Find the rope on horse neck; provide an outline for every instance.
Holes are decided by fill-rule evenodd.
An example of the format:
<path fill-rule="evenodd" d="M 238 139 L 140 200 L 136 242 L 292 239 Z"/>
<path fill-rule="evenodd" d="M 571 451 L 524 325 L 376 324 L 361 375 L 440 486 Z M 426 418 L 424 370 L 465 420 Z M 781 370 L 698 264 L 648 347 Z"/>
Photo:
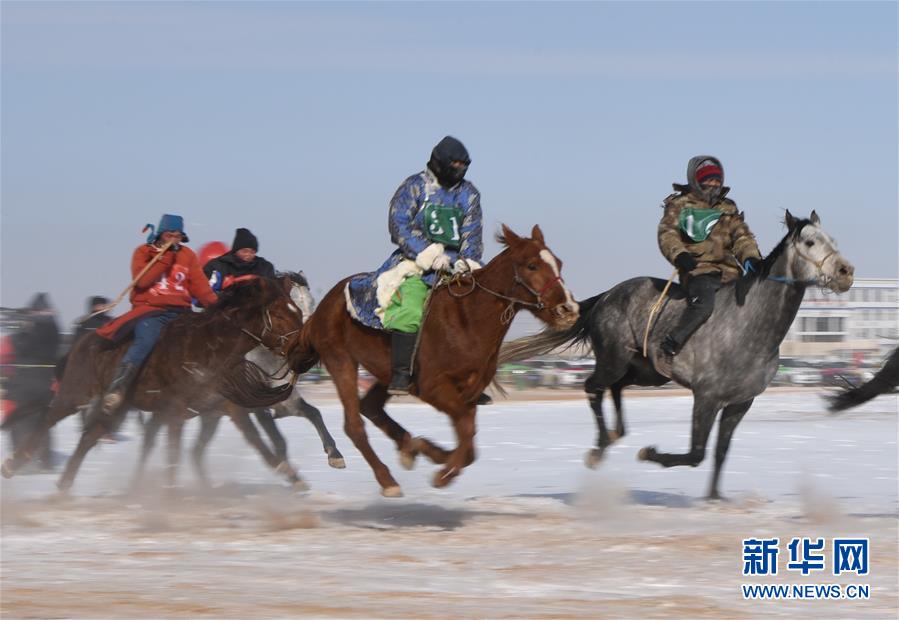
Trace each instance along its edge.
<path fill-rule="evenodd" d="M 470 295 L 477 288 L 495 297 L 510 302 L 504 310 L 500 318 L 503 324 L 508 324 L 514 317 L 516 304 L 541 310 L 545 307 L 541 299 L 541 295 L 529 287 L 518 275 L 516 269 L 514 283 L 521 286 L 536 297 L 537 301 L 532 302 L 509 296 L 487 288 L 476 279 L 471 271 L 458 273 L 441 281 L 441 284 L 445 284 L 450 295 L 456 298 L 461 298 Z M 453 292 L 452 285 L 460 283 L 465 276 L 471 278 L 472 283 L 468 290 L 458 294 Z"/>
<path fill-rule="evenodd" d="M 643 343 L 643 356 L 647 358 L 648 348 L 648 338 L 653 322 L 654 317 L 661 307 L 675 276 L 679 272 L 676 268 L 669 278 L 662 292 L 650 310 L 644 334 Z"/>

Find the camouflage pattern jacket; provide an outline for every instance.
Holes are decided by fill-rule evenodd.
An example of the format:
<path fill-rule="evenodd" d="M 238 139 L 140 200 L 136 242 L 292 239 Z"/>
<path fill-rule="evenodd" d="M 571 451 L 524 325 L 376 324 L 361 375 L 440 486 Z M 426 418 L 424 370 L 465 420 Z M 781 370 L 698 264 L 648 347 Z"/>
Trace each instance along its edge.
<path fill-rule="evenodd" d="M 741 265 L 749 258 L 761 258 L 755 237 L 745 223 L 743 214 L 738 212 L 736 204 L 724 196 L 728 191 L 724 187 L 718 200 L 713 206 L 684 186 L 674 185 L 680 191 L 667 197 L 663 203 L 664 213 L 658 227 L 658 242 L 660 250 L 667 260 L 673 264 L 676 257 L 682 252 L 689 252 L 697 262 L 697 267 L 689 273 L 679 273 L 681 283 L 691 276 L 720 273 L 723 283 L 739 278 L 742 273 Z M 722 215 L 710 230 L 704 240 L 696 242 L 685 233 L 681 226 L 681 212 L 687 208 L 720 210 Z"/>

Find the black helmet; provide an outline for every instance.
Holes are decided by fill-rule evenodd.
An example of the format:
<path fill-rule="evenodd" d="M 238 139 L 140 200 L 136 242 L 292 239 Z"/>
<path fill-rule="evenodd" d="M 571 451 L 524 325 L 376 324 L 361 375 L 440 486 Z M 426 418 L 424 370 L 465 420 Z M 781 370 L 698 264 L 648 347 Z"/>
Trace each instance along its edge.
<path fill-rule="evenodd" d="M 466 173 L 471 160 L 465 147 L 459 140 L 451 136 L 445 136 L 433 149 L 427 166 L 435 175 L 441 185 L 448 188 L 456 185 L 462 181 Z M 463 167 L 454 167 L 450 164 L 455 161 L 465 162 Z"/>

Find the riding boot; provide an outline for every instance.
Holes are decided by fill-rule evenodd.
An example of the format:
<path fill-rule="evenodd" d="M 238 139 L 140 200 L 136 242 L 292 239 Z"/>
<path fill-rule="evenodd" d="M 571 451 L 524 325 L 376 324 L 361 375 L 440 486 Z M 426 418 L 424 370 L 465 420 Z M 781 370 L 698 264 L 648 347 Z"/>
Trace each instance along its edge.
<path fill-rule="evenodd" d="M 387 392 L 392 395 L 408 394 L 411 386 L 411 374 L 412 358 L 418 333 L 408 333 L 393 331 L 391 335 L 391 348 L 392 378 Z"/>
<path fill-rule="evenodd" d="M 124 401 L 127 392 L 136 376 L 138 370 L 138 366 L 134 364 L 125 362 L 120 364 L 112 381 L 107 388 L 103 395 L 100 410 L 103 415 L 109 416 L 116 412 Z"/>

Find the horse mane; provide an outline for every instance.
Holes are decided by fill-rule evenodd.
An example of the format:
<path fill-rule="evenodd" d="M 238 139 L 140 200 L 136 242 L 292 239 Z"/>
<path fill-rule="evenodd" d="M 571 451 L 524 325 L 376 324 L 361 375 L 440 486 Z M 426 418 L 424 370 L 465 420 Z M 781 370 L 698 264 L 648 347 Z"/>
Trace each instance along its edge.
<path fill-rule="evenodd" d="M 224 290 L 220 295 L 218 301 L 203 312 L 191 316 L 195 321 L 197 326 L 206 325 L 223 316 L 230 318 L 251 309 L 255 310 L 261 306 L 267 305 L 276 299 L 280 294 L 277 283 L 266 278 L 254 278 L 249 280 L 238 282 Z"/>
<path fill-rule="evenodd" d="M 767 277 L 777 260 L 783 255 L 787 248 L 788 242 L 798 237 L 802 229 L 807 225 L 811 223 L 809 219 L 799 219 L 792 230 L 788 231 L 778 244 L 767 256 L 763 258 L 760 270 L 758 274 L 752 274 L 757 278 Z"/>
<path fill-rule="evenodd" d="M 309 287 L 309 282 L 305 275 L 302 271 L 280 271 L 276 273 L 276 277 L 281 278 L 287 276 L 294 283 L 301 286 Z"/>

